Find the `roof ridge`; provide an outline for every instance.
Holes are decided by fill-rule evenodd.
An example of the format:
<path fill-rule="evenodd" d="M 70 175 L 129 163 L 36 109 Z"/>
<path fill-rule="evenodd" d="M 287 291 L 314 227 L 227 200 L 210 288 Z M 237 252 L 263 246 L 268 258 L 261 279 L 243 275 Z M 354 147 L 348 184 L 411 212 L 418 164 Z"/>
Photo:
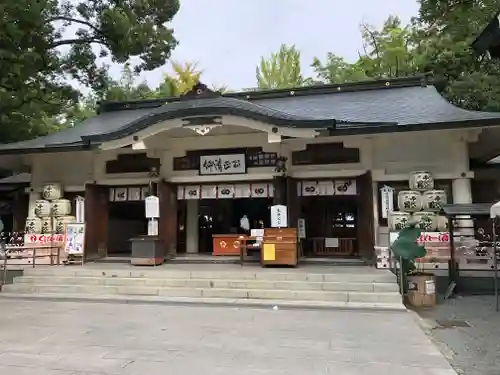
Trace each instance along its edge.
<path fill-rule="evenodd" d="M 374 80 L 369 80 L 336 84 L 322 84 L 292 88 L 282 89 L 243 91 L 232 93 L 224 93 L 220 97 L 248 100 L 252 100 L 283 98 L 293 96 L 299 96 L 320 95 L 338 93 L 388 89 L 406 87 L 427 86 L 429 82 L 427 75 L 414 75 L 416 76 L 389 78 L 382 78 Z M 180 97 L 168 97 L 166 98 L 141 100 L 123 101 L 104 101 L 99 103 L 99 113 L 135 109 L 154 108 L 159 107 L 169 102 L 176 102 L 180 100 Z"/>

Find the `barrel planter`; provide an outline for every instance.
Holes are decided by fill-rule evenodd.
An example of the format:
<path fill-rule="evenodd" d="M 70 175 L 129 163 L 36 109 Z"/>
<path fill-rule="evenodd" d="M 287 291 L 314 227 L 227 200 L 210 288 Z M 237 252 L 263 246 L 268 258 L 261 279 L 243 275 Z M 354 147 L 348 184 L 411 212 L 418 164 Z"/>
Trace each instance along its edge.
<path fill-rule="evenodd" d="M 417 308 L 426 307 L 432 307 L 436 305 L 436 277 L 432 274 L 418 273 L 420 274 L 409 275 L 406 277 L 407 283 L 407 302 L 412 306 Z"/>

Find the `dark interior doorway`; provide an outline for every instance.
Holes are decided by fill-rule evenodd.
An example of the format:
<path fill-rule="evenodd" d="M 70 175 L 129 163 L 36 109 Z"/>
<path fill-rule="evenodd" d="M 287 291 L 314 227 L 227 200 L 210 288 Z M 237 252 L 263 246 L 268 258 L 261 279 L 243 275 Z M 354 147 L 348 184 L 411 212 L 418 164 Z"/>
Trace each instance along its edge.
<path fill-rule="evenodd" d="M 247 233 L 240 227 L 240 220 L 245 214 L 249 221 L 251 230 L 252 229 L 270 226 L 270 208 L 272 204 L 272 199 L 262 198 L 241 198 L 243 199 L 211 200 L 201 200 L 199 210 L 199 253 L 212 253 L 213 249 L 212 234 L 243 234 Z"/>
<path fill-rule="evenodd" d="M 301 218 L 305 218 L 306 232 L 307 239 L 304 242 L 304 254 L 307 256 L 333 256 L 337 255 L 333 253 L 329 254 L 327 249 L 322 248 L 322 242 L 324 245 L 325 238 L 337 238 L 341 242 L 340 246 L 349 246 L 353 249 L 350 255 L 358 256 L 357 240 L 358 226 L 358 196 L 316 196 L 314 197 L 301 197 Z"/>
<path fill-rule="evenodd" d="M 127 256 L 131 254 L 131 244 L 129 240 L 131 238 L 147 234 L 147 228 L 148 224 L 145 215 L 144 201 L 128 201 L 124 202 L 109 202 L 109 214 L 108 237 L 107 251 L 109 256 Z"/>

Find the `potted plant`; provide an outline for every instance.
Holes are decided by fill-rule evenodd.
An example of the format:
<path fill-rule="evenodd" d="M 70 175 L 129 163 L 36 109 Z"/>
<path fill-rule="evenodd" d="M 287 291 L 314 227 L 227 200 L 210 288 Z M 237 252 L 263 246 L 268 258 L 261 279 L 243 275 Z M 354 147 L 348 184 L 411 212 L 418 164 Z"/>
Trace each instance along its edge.
<path fill-rule="evenodd" d="M 417 244 L 422 231 L 418 228 L 416 223 L 410 223 L 407 227 L 401 230 L 398 237 L 394 242 L 391 247 L 393 254 L 400 263 L 400 275 L 403 279 L 403 289 L 401 292 L 405 294 L 409 303 L 415 307 L 421 307 L 434 306 L 436 302 L 435 283 L 435 276 L 430 273 L 425 273 L 422 269 L 418 269 L 416 261 L 418 258 L 422 258 L 426 256 L 427 252 L 423 245 Z"/>

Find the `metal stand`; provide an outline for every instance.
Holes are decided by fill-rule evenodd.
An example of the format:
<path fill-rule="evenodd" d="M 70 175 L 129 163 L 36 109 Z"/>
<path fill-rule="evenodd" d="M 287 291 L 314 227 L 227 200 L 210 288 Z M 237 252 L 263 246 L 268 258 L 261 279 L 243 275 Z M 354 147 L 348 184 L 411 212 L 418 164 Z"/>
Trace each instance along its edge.
<path fill-rule="evenodd" d="M 498 278 L 497 255 L 497 237 L 496 228 L 498 216 L 492 219 L 492 229 L 493 255 L 494 277 L 494 286 L 495 304 L 495 308 L 498 313 L 499 309 L 499 303 L 498 282 Z"/>
<path fill-rule="evenodd" d="M 158 219 L 154 218 L 149 218 L 148 227 L 148 236 L 158 236 Z"/>

